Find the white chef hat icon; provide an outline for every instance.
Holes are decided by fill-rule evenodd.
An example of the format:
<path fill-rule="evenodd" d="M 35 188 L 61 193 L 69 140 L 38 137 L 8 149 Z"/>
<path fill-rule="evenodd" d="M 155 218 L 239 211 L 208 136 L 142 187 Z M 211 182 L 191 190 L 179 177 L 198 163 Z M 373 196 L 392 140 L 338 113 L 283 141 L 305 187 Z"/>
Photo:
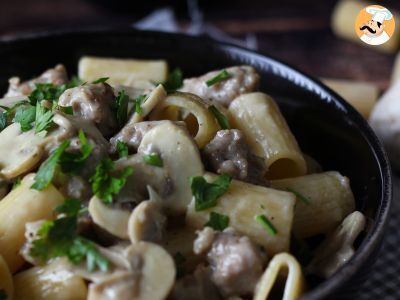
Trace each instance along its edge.
<path fill-rule="evenodd" d="M 382 24 L 385 20 L 389 20 L 393 17 L 391 12 L 388 9 L 384 8 L 379 8 L 371 6 L 370 6 L 366 8 L 366 10 L 368 13 L 373 15 L 372 18 L 373 21 L 378 22 Z"/>

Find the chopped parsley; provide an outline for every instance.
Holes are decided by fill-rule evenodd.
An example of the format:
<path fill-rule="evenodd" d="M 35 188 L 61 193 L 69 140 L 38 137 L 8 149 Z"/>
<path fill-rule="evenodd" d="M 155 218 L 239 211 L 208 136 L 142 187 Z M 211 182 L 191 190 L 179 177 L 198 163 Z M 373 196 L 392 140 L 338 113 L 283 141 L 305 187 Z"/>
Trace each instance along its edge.
<path fill-rule="evenodd" d="M 57 102 L 62 93 L 69 87 L 65 84 L 61 85 L 56 85 L 49 83 L 38 83 L 37 82 L 36 87 L 28 97 L 30 104 L 34 106 L 38 103 L 41 103 L 41 101 L 46 100 L 54 102 Z"/>
<path fill-rule="evenodd" d="M 126 123 L 128 114 L 128 108 L 129 96 L 125 94 L 125 90 L 120 90 L 122 91 L 119 91 L 114 104 L 114 109 L 116 116 L 118 124 L 121 127 Z"/>
<path fill-rule="evenodd" d="M 55 208 L 55 212 L 59 213 L 60 214 L 64 214 L 68 217 L 71 216 L 76 216 L 82 213 L 82 212 L 86 211 L 86 209 L 80 200 L 72 198 L 66 198 L 64 202 Z"/>
<path fill-rule="evenodd" d="M 74 264 L 78 264 L 85 260 L 86 262 L 88 271 L 91 272 L 98 268 L 102 271 L 107 271 L 109 262 L 99 252 L 96 245 L 92 242 L 83 237 L 78 235 L 77 230 L 77 215 L 68 215 L 52 221 L 46 221 L 38 231 L 39 239 L 33 241 L 30 253 L 31 255 L 40 259 L 46 261 L 52 258 L 65 256 Z"/>
<path fill-rule="evenodd" d="M 63 152 L 60 158 L 60 162 L 61 168 L 64 173 L 71 174 L 75 175 L 80 173 L 84 166 L 86 160 L 90 155 L 93 149 L 93 146 L 87 142 L 86 136 L 82 130 L 79 131 L 80 151 L 78 152 Z"/>
<path fill-rule="evenodd" d="M 212 183 L 208 183 L 203 176 L 189 177 L 192 193 L 195 199 L 195 210 L 198 211 L 204 210 L 216 206 L 218 198 L 222 196 L 229 188 L 231 181 L 231 177 L 227 175 L 221 175 L 216 178 Z"/>
<path fill-rule="evenodd" d="M 226 116 L 222 113 L 213 105 L 211 105 L 208 109 L 214 116 L 218 122 L 221 128 L 224 129 L 230 129 L 230 125 L 228 120 Z"/>
<path fill-rule="evenodd" d="M 134 106 L 133 109 L 136 113 L 141 114 L 142 114 L 143 110 L 142 108 L 142 104 L 147 100 L 148 96 L 149 95 L 140 95 L 138 96 L 132 100 L 134 102 Z"/>
<path fill-rule="evenodd" d="M 108 77 L 100 77 L 102 78 L 98 78 L 98 79 L 93 81 L 92 84 L 106 83 L 105 82 L 110 78 Z"/>
<path fill-rule="evenodd" d="M 119 155 L 119 158 L 126 157 L 127 157 L 129 153 L 128 146 L 127 144 L 119 140 L 118 139 L 116 147 Z"/>
<path fill-rule="evenodd" d="M 159 154 L 155 153 L 150 153 L 152 154 L 144 155 L 143 156 L 143 160 L 146 164 L 158 167 L 163 167 L 163 163 L 162 159 Z"/>
<path fill-rule="evenodd" d="M 277 234 L 277 230 L 268 218 L 264 215 L 258 215 L 255 217 L 255 221 L 261 225 L 268 233 L 272 235 L 276 235 Z"/>
<path fill-rule="evenodd" d="M 232 75 L 225 70 L 222 70 L 221 72 L 214 77 L 206 81 L 206 85 L 209 87 L 221 81 L 223 81 L 232 77 Z"/>
<path fill-rule="evenodd" d="M 73 115 L 73 110 L 72 106 L 57 106 L 57 109 L 62 112 L 69 115 Z"/>
<path fill-rule="evenodd" d="M 7 123 L 8 115 L 6 111 L 4 111 L 0 113 L 0 132 L 5 129 L 6 126 L 7 128 Z"/>
<path fill-rule="evenodd" d="M 53 123 L 52 119 L 53 121 L 54 114 L 52 110 L 44 107 L 39 103 L 38 102 L 36 106 L 35 121 L 35 132 L 36 134 L 47 130 Z"/>
<path fill-rule="evenodd" d="M 51 182 L 54 176 L 59 163 L 60 158 L 64 152 L 70 145 L 70 140 L 65 140 L 58 148 L 53 151 L 50 155 L 41 165 L 37 173 L 34 178 L 34 184 L 30 187 L 37 190 L 42 190 L 46 188 Z"/>
<path fill-rule="evenodd" d="M 71 88 L 83 85 L 86 83 L 77 76 L 76 77 L 75 75 L 71 77 L 71 79 L 67 85 L 67 88 Z"/>
<path fill-rule="evenodd" d="M 8 298 L 6 291 L 4 289 L 0 289 L 0 300 L 7 300 Z"/>
<path fill-rule="evenodd" d="M 181 69 L 180 68 L 176 68 L 170 72 L 167 79 L 163 84 L 164 87 L 167 92 L 173 92 L 182 87 L 183 83 L 183 74 Z"/>
<path fill-rule="evenodd" d="M 223 231 L 223 230 L 229 226 L 230 219 L 229 216 L 224 215 L 216 212 L 211 212 L 209 218 L 209 220 L 210 221 L 206 222 L 204 226 L 207 226 L 212 228 L 215 230 Z"/>
<path fill-rule="evenodd" d="M 294 194 L 296 197 L 298 199 L 305 203 L 305 204 L 310 205 L 311 203 L 310 199 L 305 196 L 292 188 L 288 187 L 287 189 L 286 187 L 286 190 Z"/>
<path fill-rule="evenodd" d="M 20 106 L 16 108 L 15 116 L 14 117 L 13 122 L 19 123 L 21 128 L 21 131 L 25 132 L 28 131 L 33 128 L 33 127 L 32 123 L 35 121 L 36 117 L 36 109 L 34 106 L 28 105 L 30 106 Z"/>
<path fill-rule="evenodd" d="M 133 171 L 133 167 L 126 167 L 116 175 L 110 175 L 114 168 L 114 162 L 108 158 L 103 160 L 96 168 L 95 174 L 89 179 L 92 185 L 92 189 L 94 194 L 106 204 L 111 204 L 113 200 L 113 196 L 117 195 L 126 183 L 126 179 L 131 175 Z"/>
<path fill-rule="evenodd" d="M 17 187 L 21 185 L 22 180 L 21 177 L 17 177 L 13 183 L 12 188 L 12 190 L 16 189 Z"/>

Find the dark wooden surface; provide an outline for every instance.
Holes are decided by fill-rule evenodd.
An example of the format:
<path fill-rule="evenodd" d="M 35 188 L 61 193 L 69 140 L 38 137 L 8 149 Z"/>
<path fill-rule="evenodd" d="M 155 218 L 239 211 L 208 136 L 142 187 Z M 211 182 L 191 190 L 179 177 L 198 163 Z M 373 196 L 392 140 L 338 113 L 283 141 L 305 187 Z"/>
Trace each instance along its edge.
<path fill-rule="evenodd" d="M 206 21 L 211 23 L 233 36 L 242 37 L 249 33 L 255 33 L 258 41 L 259 50 L 291 64 L 314 76 L 332 77 L 338 78 L 364 80 L 373 82 L 384 88 L 388 85 L 394 58 L 394 54 L 385 54 L 360 45 L 337 38 L 332 32 L 330 26 L 330 18 L 336 0 L 304 0 L 300 1 L 280 0 L 275 1 L 263 0 L 233 0 L 229 1 L 221 0 L 200 0 L 200 5 L 204 13 Z M 132 24 L 160 5 L 165 5 L 166 1 L 158 0 L 154 1 L 114 0 L 56 0 L 0 0 L 0 35 L 12 35 L 22 31 L 31 31 L 48 29 L 71 28 L 79 28 L 84 26 Z M 173 0 L 179 20 L 183 27 L 188 21 L 186 10 L 185 1 Z M 395 10 L 400 10 L 400 1 L 379 1 L 383 4 Z"/>

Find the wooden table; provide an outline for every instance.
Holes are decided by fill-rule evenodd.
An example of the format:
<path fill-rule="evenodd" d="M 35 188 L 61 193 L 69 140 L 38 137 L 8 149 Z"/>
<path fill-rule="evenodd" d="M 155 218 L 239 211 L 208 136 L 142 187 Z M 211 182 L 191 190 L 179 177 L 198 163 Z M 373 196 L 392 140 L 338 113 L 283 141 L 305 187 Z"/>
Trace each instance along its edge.
<path fill-rule="evenodd" d="M 363 80 L 374 82 L 382 88 L 387 87 L 389 80 L 394 59 L 394 55 L 381 53 L 360 45 L 337 38 L 332 32 L 330 26 L 330 17 L 336 0 L 280 0 L 276 1 L 260 0 L 221 0 L 217 1 L 205 0 L 200 0 L 200 4 L 204 11 L 206 21 L 210 22 L 231 35 L 238 37 L 242 37 L 248 33 L 255 33 L 261 51 L 297 67 L 310 74 L 316 76 Z M 0 34 L 14 34 L 20 31 L 30 31 L 48 29 L 71 28 L 78 28 L 84 26 L 122 24 L 131 24 L 145 15 L 154 7 L 136 7 L 132 10 L 126 9 L 122 11 L 113 10 L 94 4 L 95 0 L 90 1 L 86 0 L 1 0 L 0 9 Z M 179 19 L 184 25 L 188 19 L 181 0 L 172 0 L 179 4 L 178 13 Z M 394 9 L 400 10 L 400 1 L 379 1 L 383 4 Z M 130 1 L 135 4 L 141 1 Z"/>

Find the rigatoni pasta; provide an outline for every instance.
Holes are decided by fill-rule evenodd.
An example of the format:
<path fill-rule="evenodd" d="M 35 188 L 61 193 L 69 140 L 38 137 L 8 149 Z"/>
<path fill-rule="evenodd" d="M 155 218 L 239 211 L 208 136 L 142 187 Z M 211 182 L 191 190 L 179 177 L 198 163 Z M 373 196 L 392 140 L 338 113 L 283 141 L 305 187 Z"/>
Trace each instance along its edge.
<path fill-rule="evenodd" d="M 354 212 L 355 202 L 348 179 L 337 171 L 323 172 L 323 166 L 303 153 L 274 100 L 258 90 L 259 76 L 252 66 L 236 66 L 183 80 L 181 70 L 175 69 L 166 77 L 168 66 L 164 60 L 150 61 L 94 57 L 83 57 L 79 63 L 79 78 L 68 79 L 65 67 L 59 65 L 26 82 L 13 78 L 5 98 L 0 99 L 0 189 L 0 298 L 14 299 L 165 300 L 183 300 L 194 296 L 200 299 L 274 299 L 274 289 L 286 299 L 297 299 L 305 293 L 308 271 L 324 276 L 331 275 L 341 264 L 337 257 L 354 255 L 353 242 L 365 226 L 365 217 L 359 212 Z M 310 244 L 308 238 L 326 234 L 326 241 L 320 245 Z M 285 288 L 279 287 L 286 278 Z"/>

